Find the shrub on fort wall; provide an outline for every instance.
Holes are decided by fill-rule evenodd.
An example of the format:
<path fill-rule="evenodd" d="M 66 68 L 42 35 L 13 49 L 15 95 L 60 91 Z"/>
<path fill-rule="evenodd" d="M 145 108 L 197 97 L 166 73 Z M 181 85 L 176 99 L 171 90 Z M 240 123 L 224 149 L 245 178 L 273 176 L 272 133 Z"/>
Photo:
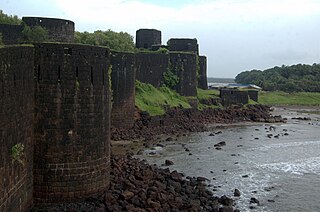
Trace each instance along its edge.
<path fill-rule="evenodd" d="M 169 88 L 171 89 L 175 89 L 174 88 L 179 82 L 179 78 L 173 71 L 171 63 L 170 63 L 166 71 L 166 72 L 163 73 L 164 85 Z"/>

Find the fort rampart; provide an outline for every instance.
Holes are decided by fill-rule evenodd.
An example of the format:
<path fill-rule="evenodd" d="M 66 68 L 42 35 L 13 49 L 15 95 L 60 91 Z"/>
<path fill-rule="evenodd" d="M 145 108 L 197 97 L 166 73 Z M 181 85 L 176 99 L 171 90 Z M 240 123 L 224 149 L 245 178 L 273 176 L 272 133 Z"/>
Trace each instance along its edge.
<path fill-rule="evenodd" d="M 6 46 L 0 49 L 0 151 L 0 211 L 27 211 L 34 205 L 45 205 L 66 202 L 71 202 L 101 193 L 108 188 L 110 168 L 110 129 L 111 125 L 116 128 L 130 128 L 134 122 L 135 100 L 135 80 L 151 84 L 157 87 L 164 85 L 164 73 L 169 70 L 178 76 L 180 82 L 175 86 L 176 91 L 185 96 L 197 96 L 197 53 L 193 51 L 183 52 L 149 52 L 131 53 L 111 51 L 107 48 L 85 45 L 62 43 L 39 43 L 28 46 Z M 74 26 L 73 22 L 61 19 L 34 18 L 30 17 L 22 20 L 29 26 L 43 26 L 48 29 L 50 37 L 56 41 L 73 42 Z M 159 33 L 155 32 L 153 40 L 159 39 Z M 6 44 L 19 38 L 12 36 L 13 40 L 7 40 Z"/>

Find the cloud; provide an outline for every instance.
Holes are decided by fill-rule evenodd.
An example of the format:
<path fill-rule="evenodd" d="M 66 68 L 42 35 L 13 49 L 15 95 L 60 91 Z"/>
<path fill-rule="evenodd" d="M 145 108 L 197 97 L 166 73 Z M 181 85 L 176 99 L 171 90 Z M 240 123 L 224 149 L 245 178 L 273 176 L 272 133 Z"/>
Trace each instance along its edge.
<path fill-rule="evenodd" d="M 271 23 L 280 22 L 286 19 L 298 19 L 302 17 L 309 16 L 320 12 L 320 2 L 315 0 L 270 0 L 266 1 L 262 0 L 215 0 L 211 1 L 207 0 L 188 2 L 180 7 L 171 7 L 169 4 L 165 6 L 163 4 L 159 5 L 136 0 L 94 0 L 84 3 L 78 0 L 55 0 L 56 4 L 72 19 L 76 19 L 79 24 L 86 23 L 92 23 L 92 25 L 111 26 L 121 26 L 124 28 L 133 28 L 151 26 L 164 27 L 174 25 L 187 25 L 197 24 L 202 26 L 215 25 L 233 25 L 237 24 L 258 22 L 262 23 Z"/>

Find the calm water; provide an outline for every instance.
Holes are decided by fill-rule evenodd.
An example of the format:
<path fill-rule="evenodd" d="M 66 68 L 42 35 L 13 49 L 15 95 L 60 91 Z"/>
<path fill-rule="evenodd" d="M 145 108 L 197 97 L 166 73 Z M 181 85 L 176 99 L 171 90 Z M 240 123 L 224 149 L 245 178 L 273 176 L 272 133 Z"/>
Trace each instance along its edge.
<path fill-rule="evenodd" d="M 236 207 L 242 211 L 252 211 L 249 207 L 250 198 L 254 197 L 259 200 L 260 204 L 254 211 L 320 211 L 320 115 L 301 114 L 294 111 L 282 110 L 275 110 L 289 119 L 287 124 L 262 124 L 235 126 L 217 129 L 212 132 L 222 131 L 222 133 L 210 137 L 208 132 L 194 134 L 186 138 L 181 138 L 175 142 L 166 143 L 165 147 L 156 149 L 156 155 L 145 154 L 139 157 L 146 159 L 151 163 L 162 165 L 167 158 L 175 163 L 169 169 L 181 171 L 190 176 L 203 176 L 210 179 L 210 185 L 216 195 L 226 194 L 232 197 L 235 187 L 241 191 L 241 196 L 236 199 Z M 220 151 L 215 149 L 214 144 L 225 140 L 226 144 Z M 297 121 L 290 118 L 297 117 L 311 117 L 312 121 Z M 272 134 L 272 138 L 268 138 L 268 134 Z M 184 151 L 187 147 L 191 152 Z"/>

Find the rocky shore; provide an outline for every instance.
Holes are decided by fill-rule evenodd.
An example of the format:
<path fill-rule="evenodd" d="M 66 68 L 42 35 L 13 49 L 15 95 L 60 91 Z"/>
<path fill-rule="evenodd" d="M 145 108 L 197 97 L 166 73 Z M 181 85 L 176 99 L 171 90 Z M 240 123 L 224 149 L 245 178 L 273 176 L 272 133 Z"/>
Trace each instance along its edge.
<path fill-rule="evenodd" d="M 174 171 L 170 172 L 168 168 L 159 168 L 154 165 L 150 165 L 143 161 L 134 158 L 130 155 L 125 155 L 121 156 L 114 156 L 111 158 L 110 187 L 104 194 L 96 197 L 92 197 L 76 203 L 61 204 L 43 208 L 34 208 L 33 211 L 102 211 L 134 211 L 139 212 L 150 211 L 206 211 L 221 212 L 238 211 L 233 209 L 233 200 L 225 196 L 219 197 L 213 196 L 213 193 L 206 188 L 206 183 L 207 179 L 202 177 L 185 177 L 184 174 Z"/>
<path fill-rule="evenodd" d="M 281 122 L 284 120 L 279 116 L 272 116 L 270 113 L 270 107 L 263 105 L 248 105 L 247 107 L 235 106 L 224 108 L 211 109 L 211 108 L 200 111 L 196 109 L 189 109 L 177 108 L 169 109 L 163 116 L 151 116 L 147 113 L 139 111 L 137 112 L 135 124 L 131 129 L 112 129 L 111 140 L 117 141 L 118 140 L 151 139 L 161 134 L 170 135 L 177 134 L 181 134 L 189 132 L 200 132 L 208 130 L 208 125 L 216 123 L 233 123 L 250 121 L 251 122 L 266 122 L 270 123 Z"/>
<path fill-rule="evenodd" d="M 134 158 L 129 154 L 125 155 L 114 155 L 111 157 L 110 188 L 104 194 L 75 203 L 63 204 L 52 206 L 45 208 L 34 208 L 33 211 L 135 211 L 139 212 L 148 211 L 209 211 L 226 212 L 239 211 L 234 208 L 234 201 L 230 198 L 225 196 L 217 197 L 206 186 L 207 179 L 202 177 L 185 177 L 184 174 L 175 171 L 171 171 L 167 168 L 160 168 L 154 165 L 150 165 L 143 161 Z M 167 135 L 182 135 L 189 132 L 199 132 L 208 130 L 208 125 L 215 123 L 234 123 L 246 121 L 263 122 L 269 122 L 271 123 L 284 121 L 280 116 L 271 116 L 269 107 L 261 105 L 250 105 L 246 107 L 235 106 L 223 109 L 208 109 L 201 111 L 194 109 L 188 109 L 176 108 L 168 110 L 163 116 L 151 117 L 146 113 L 138 111 L 134 126 L 130 129 L 112 129 L 111 139 L 114 141 L 119 140 L 128 140 L 137 139 L 141 140 L 152 139 L 160 134 Z M 170 160 L 164 163 L 169 164 Z"/>

